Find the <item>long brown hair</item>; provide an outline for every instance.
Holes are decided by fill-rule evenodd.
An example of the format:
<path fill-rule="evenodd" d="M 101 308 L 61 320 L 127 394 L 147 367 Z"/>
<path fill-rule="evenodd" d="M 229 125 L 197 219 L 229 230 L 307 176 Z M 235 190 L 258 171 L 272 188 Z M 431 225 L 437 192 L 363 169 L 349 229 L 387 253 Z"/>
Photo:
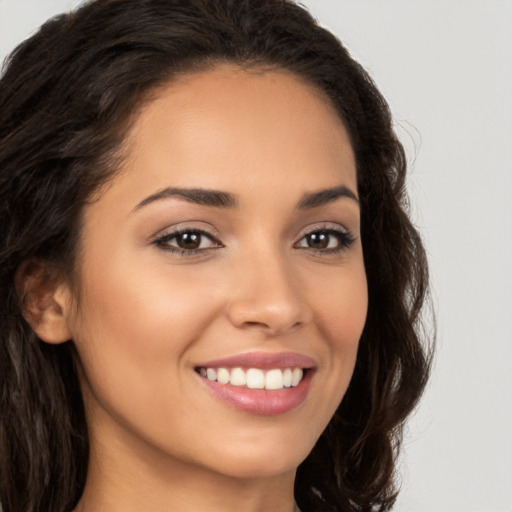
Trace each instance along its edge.
<path fill-rule="evenodd" d="M 84 409 L 75 368 L 73 342 L 55 346 L 43 343 L 32 331 L 22 315 L 22 298 L 15 288 L 15 275 L 23 261 L 38 260 L 62 273 L 73 274 L 82 207 L 93 193 L 116 173 L 123 141 L 132 119 L 150 91 L 181 73 L 208 68 L 220 62 L 288 70 L 320 89 L 329 97 L 348 130 L 356 157 L 362 221 L 362 237 L 369 292 L 369 309 L 353 378 L 344 399 L 313 450 L 297 470 L 295 499 L 303 511 L 389 511 L 396 497 L 394 471 L 404 420 L 415 406 L 426 383 L 430 362 L 429 339 L 420 340 L 420 314 L 428 292 L 427 262 L 421 240 L 407 214 L 405 187 L 406 163 L 403 149 L 393 130 L 389 108 L 369 76 L 332 34 L 320 27 L 305 9 L 288 0 L 95 0 L 72 13 L 52 19 L 11 54 L 0 82 L 0 499 L 4 512 L 65 512 L 73 509 L 82 494 L 87 472 L 88 440 Z"/>

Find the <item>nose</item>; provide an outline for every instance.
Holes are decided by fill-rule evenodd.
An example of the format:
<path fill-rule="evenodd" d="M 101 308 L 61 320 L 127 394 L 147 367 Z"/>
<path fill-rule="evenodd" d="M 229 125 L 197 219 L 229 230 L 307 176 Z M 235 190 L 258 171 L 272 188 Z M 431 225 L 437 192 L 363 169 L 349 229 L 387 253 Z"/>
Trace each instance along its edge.
<path fill-rule="evenodd" d="M 296 329 L 308 323 L 313 315 L 305 297 L 305 291 L 298 276 L 293 270 L 293 266 L 282 258 L 275 255 L 266 254 L 261 256 L 253 255 L 239 264 L 235 276 L 235 282 L 230 294 L 231 298 L 228 310 L 228 315 L 231 322 L 236 328 L 260 330 L 267 335 L 275 337 Z"/>

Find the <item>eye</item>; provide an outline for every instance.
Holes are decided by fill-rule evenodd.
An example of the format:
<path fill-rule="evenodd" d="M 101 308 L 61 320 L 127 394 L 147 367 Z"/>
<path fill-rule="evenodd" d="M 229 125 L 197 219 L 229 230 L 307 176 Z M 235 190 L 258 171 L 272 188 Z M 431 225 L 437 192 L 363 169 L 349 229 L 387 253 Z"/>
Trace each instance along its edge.
<path fill-rule="evenodd" d="M 211 235 L 201 230 L 191 229 L 181 229 L 164 235 L 156 239 L 154 243 L 158 246 L 170 251 L 188 255 L 194 254 L 200 251 L 223 246 Z"/>
<path fill-rule="evenodd" d="M 296 247 L 331 253 L 337 252 L 347 248 L 354 242 L 353 236 L 349 233 L 340 229 L 328 228 L 322 228 L 309 232 L 302 237 L 296 245 Z"/>

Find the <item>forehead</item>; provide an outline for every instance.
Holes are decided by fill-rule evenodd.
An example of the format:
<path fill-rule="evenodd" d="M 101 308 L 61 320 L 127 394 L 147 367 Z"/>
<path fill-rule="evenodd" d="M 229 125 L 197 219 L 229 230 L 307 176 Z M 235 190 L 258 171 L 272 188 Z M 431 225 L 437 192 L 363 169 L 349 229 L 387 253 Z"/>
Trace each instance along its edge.
<path fill-rule="evenodd" d="M 120 175 L 130 177 L 138 194 L 151 194 L 159 187 L 197 187 L 228 190 L 236 194 L 255 189 L 265 183 L 275 182 L 276 174 L 289 185 L 296 183 L 302 192 L 334 186 L 342 183 L 356 185 L 356 173 L 353 151 L 343 123 L 330 101 L 321 91 L 288 72 L 278 71 L 245 70 L 232 65 L 222 65 L 206 71 L 183 75 L 155 91 L 137 116 L 126 141 L 127 156 Z"/>

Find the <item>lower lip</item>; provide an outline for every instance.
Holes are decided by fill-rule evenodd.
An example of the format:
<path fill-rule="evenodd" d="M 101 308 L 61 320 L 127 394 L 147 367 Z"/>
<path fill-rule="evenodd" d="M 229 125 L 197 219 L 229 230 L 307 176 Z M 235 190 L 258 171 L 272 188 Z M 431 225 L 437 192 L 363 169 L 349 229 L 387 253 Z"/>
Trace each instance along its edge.
<path fill-rule="evenodd" d="M 241 411 L 254 414 L 267 416 L 283 414 L 294 409 L 303 403 L 308 393 L 313 371 L 308 370 L 299 384 L 294 387 L 277 390 L 251 389 L 244 387 L 227 384 L 223 384 L 198 376 L 202 381 L 213 394 L 218 398 L 229 405 Z"/>

